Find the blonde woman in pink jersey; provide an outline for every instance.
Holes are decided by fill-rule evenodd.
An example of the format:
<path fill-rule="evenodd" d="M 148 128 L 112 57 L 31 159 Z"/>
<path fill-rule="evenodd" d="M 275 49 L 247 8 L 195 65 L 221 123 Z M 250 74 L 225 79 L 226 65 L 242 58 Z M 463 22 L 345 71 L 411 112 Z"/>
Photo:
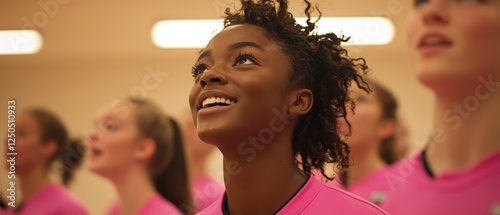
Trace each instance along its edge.
<path fill-rule="evenodd" d="M 20 186 L 18 187 L 23 199 L 15 208 L 8 206 L 7 214 L 12 215 L 31 215 L 35 214 L 44 215 L 63 215 L 67 214 L 84 215 L 88 214 L 83 204 L 72 194 L 65 187 L 70 183 L 73 178 L 73 172 L 75 168 L 79 167 L 84 155 L 84 146 L 80 141 L 70 140 L 67 130 L 61 120 L 48 110 L 37 108 L 33 108 L 22 112 L 18 116 L 16 126 L 16 181 Z M 50 174 L 53 169 L 57 175 L 60 175 L 63 186 L 51 179 Z"/>
<path fill-rule="evenodd" d="M 414 10 L 407 25 L 407 38 L 412 61 L 419 81 L 431 89 L 435 95 L 434 119 L 428 143 L 423 151 L 406 160 L 396 164 L 388 174 L 388 181 L 393 187 L 393 192 L 382 206 L 390 213 L 410 215 L 415 214 L 500 214 L 500 70 L 500 0 L 415 0 Z"/>
<path fill-rule="evenodd" d="M 346 104 L 350 103 L 348 88 L 352 82 L 366 89 L 361 75 L 367 68 L 363 59 L 356 60 L 349 57 L 346 50 L 339 44 L 346 40 L 332 33 L 321 35 L 314 34 L 315 23 L 309 19 L 306 26 L 299 26 L 288 9 L 288 0 L 272 1 L 268 0 L 252 1 L 241 0 L 241 9 L 235 11 L 227 8 L 224 20 L 224 29 L 214 36 L 198 57 L 192 71 L 195 80 L 189 98 L 190 106 L 198 135 L 202 141 L 217 146 L 223 155 L 224 173 L 226 192 L 213 204 L 198 214 L 321 214 L 330 213 L 353 214 L 386 214 L 383 210 L 365 200 L 324 183 L 310 175 L 312 169 L 318 169 L 325 177 L 324 164 L 335 164 L 341 169 L 348 165 L 348 148 L 335 129 L 338 118 L 346 116 Z M 305 13 L 309 18 L 313 10 L 309 1 L 304 1 L 306 5 Z M 297 155 L 301 158 L 301 169 L 297 164 Z"/>
<path fill-rule="evenodd" d="M 148 100 L 130 98 L 108 106 L 98 113 L 95 123 L 95 128 L 89 135 L 91 146 L 90 162 L 89 166 L 90 170 L 110 180 L 118 191 L 119 202 L 109 210 L 108 215 L 133 215 L 190 214 L 194 212 L 192 201 L 180 127 L 174 119 L 165 116 L 159 108 Z"/>

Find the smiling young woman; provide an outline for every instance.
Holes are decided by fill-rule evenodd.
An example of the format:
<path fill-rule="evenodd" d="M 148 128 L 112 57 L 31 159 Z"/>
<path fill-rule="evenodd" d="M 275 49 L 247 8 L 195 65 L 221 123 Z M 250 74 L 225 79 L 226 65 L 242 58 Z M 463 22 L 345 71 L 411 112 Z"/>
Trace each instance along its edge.
<path fill-rule="evenodd" d="M 410 53 L 419 80 L 434 92 L 436 99 L 434 122 L 429 142 L 423 151 L 408 160 L 395 165 L 392 169 L 396 172 L 394 191 L 382 206 L 390 213 L 399 214 L 500 214 L 500 134 L 497 130 L 500 126 L 500 94 L 497 90 L 500 86 L 500 0 L 420 0 L 415 2 L 414 11 L 407 25 L 407 36 Z"/>
<path fill-rule="evenodd" d="M 351 214 L 385 214 L 382 210 L 362 199 L 327 185 L 310 175 L 312 169 L 318 169 L 325 177 L 324 164 L 334 163 L 341 169 L 348 165 L 348 147 L 336 131 L 337 117 L 346 117 L 346 104 L 350 103 L 348 88 L 352 82 L 367 90 L 361 76 L 367 68 L 363 60 L 353 60 L 339 44 L 346 40 L 333 34 L 317 35 L 313 33 L 315 23 L 308 20 L 307 26 L 299 26 L 287 9 L 289 1 L 251 1 L 243 0 L 241 9 L 236 11 L 226 10 L 224 29 L 213 38 L 201 53 L 192 71 L 195 81 L 189 97 L 190 106 L 198 135 L 204 142 L 217 146 L 224 156 L 225 195 L 199 214 L 316 214 L 328 211 Z M 306 14 L 309 18 L 314 8 L 306 1 Z M 297 165 L 297 155 L 301 161 L 301 169 Z"/>

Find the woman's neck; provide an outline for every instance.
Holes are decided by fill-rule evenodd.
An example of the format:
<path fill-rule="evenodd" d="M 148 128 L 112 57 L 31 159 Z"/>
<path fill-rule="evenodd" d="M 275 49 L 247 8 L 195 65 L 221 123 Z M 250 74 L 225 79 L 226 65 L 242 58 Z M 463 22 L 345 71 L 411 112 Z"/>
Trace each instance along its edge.
<path fill-rule="evenodd" d="M 120 202 L 120 215 L 132 215 L 137 213 L 156 192 L 153 183 L 147 173 L 147 172 L 137 169 L 130 169 L 129 171 L 118 177 L 111 179 L 117 190 Z"/>
<path fill-rule="evenodd" d="M 496 88 L 488 88 L 479 84 L 475 91 L 470 93 L 470 95 L 451 100 L 447 96 L 438 97 L 435 110 L 434 125 L 427 150 L 426 157 L 431 170 L 436 175 L 445 172 L 463 170 L 473 166 L 486 157 L 500 150 L 500 133 L 498 129 L 500 126 L 500 114 L 497 113 L 500 108 L 500 94 Z"/>
<path fill-rule="evenodd" d="M 351 157 L 353 162 L 351 166 L 347 170 L 347 174 L 344 182 L 343 182 L 346 187 L 353 185 L 360 181 L 374 172 L 386 166 L 387 165 L 381 158 L 377 149 L 365 149 L 356 153 L 356 150 L 352 150 Z M 377 144 L 373 144 L 374 146 Z"/>
<path fill-rule="evenodd" d="M 232 214 L 240 215 L 247 214 L 270 214 L 274 213 L 284 205 L 303 185 L 307 181 L 308 176 L 302 173 L 295 162 L 291 147 L 291 139 L 277 134 L 276 135 L 273 142 L 267 144 L 259 143 L 257 139 L 256 144 L 248 144 L 246 148 L 245 152 L 250 152 L 250 148 L 254 150 L 253 157 L 251 153 L 245 154 L 238 146 L 229 150 L 220 149 L 224 156 L 224 176 L 229 209 Z"/>
<path fill-rule="evenodd" d="M 36 166 L 34 167 L 28 171 L 19 174 L 20 184 L 20 188 L 22 196 L 24 200 L 23 201 L 25 202 L 31 198 L 39 192 L 44 188 L 51 183 L 51 181 L 46 170 L 43 166 Z"/>

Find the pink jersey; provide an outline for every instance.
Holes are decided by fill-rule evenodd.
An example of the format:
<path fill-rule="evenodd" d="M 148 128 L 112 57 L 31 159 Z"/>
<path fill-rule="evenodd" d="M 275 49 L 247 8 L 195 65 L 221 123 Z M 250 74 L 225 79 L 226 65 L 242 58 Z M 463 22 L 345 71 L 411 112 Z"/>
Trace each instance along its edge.
<path fill-rule="evenodd" d="M 172 203 L 164 199 L 160 194 L 157 193 L 151 197 L 141 208 L 136 214 L 137 215 L 162 215 L 166 214 L 171 215 L 178 215 L 182 214 Z M 118 205 L 119 204 L 114 204 L 110 210 L 109 209 L 108 215 L 120 215 L 120 211 Z"/>
<path fill-rule="evenodd" d="M 369 201 L 377 205 L 379 205 L 385 200 L 387 196 L 390 191 L 389 185 L 385 176 L 385 172 L 388 171 L 386 167 L 380 169 L 375 171 L 357 182 L 347 187 L 341 184 L 337 176 L 331 183 L 334 187 L 338 187 Z"/>
<path fill-rule="evenodd" d="M 373 204 L 356 196 L 342 190 L 326 184 L 315 177 L 311 176 L 304 186 L 300 189 L 292 199 L 287 203 L 282 208 L 277 214 L 281 214 L 285 215 L 292 214 L 297 214 L 312 215 L 329 213 L 357 215 L 376 214 L 388 214 Z M 200 215 L 223 215 L 223 198 L 219 198 L 215 203 L 198 213 Z"/>
<path fill-rule="evenodd" d="M 426 170 L 422 158 L 422 152 L 416 155 L 407 160 L 400 161 L 393 166 L 391 175 L 388 175 L 391 183 L 395 187 L 394 192 L 389 195 L 387 199 L 381 206 L 392 214 L 403 214 L 407 215 L 418 214 L 442 214 L 467 215 L 474 214 L 495 215 L 500 214 L 500 151 L 493 155 L 483 160 L 470 169 L 462 171 L 444 173 L 433 178 L 430 175 Z"/>
<path fill-rule="evenodd" d="M 12 215 L 65 215 L 69 214 L 76 215 L 84 215 L 88 214 L 88 213 L 84 206 L 70 193 L 63 187 L 57 184 L 49 184 L 44 188 L 36 194 L 22 204 L 21 208 L 15 210 L 9 209 L 7 214 Z"/>
<path fill-rule="evenodd" d="M 198 178 L 193 182 L 193 188 L 192 186 L 194 200 L 196 208 L 198 211 L 203 209 L 207 207 L 222 197 L 224 193 L 224 189 L 212 176 L 208 175 L 203 176 Z"/>
<path fill-rule="evenodd" d="M 0 215 L 7 215 L 7 208 L 4 208 L 0 207 Z M 8 207 L 7 205 L 6 207 Z"/>

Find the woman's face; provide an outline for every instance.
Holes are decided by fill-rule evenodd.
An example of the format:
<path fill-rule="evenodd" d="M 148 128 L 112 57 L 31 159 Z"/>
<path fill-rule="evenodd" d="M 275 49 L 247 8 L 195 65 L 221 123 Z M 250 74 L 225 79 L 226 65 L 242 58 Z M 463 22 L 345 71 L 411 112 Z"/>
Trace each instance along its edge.
<path fill-rule="evenodd" d="M 136 143 L 140 138 L 134 113 L 126 103 L 121 103 L 115 106 L 108 106 L 98 113 L 97 118 L 94 124 L 94 128 L 88 137 L 90 144 L 91 154 L 90 152 L 89 166 L 90 170 L 104 176 L 122 171 L 134 164 L 134 150 Z M 127 107 L 129 111 L 122 111 Z"/>
<path fill-rule="evenodd" d="M 485 78 L 493 73 L 500 73 L 500 27 L 500 0 L 415 0 L 414 12 L 407 25 L 407 38 L 412 60 L 415 66 L 418 78 L 425 84 L 436 90 L 440 87 L 446 87 L 447 83 L 464 88 L 468 86 L 478 85 L 477 77 L 481 76 Z"/>
<path fill-rule="evenodd" d="M 382 136 L 379 135 L 379 128 L 383 120 L 382 117 L 382 107 L 375 91 L 369 94 L 356 86 L 353 86 L 350 92 L 350 96 L 355 102 L 355 107 L 354 114 L 349 107 L 348 108 L 347 119 L 351 126 L 351 135 L 345 140 L 353 150 L 358 150 L 358 148 L 365 148 L 375 140 L 381 141 Z M 348 134 L 349 128 L 344 120 L 340 120 L 340 129 L 342 134 Z"/>
<path fill-rule="evenodd" d="M 247 137 L 256 135 L 260 130 L 283 126 L 283 121 L 272 119 L 277 117 L 273 110 L 282 114 L 286 104 L 286 98 L 288 94 L 288 82 L 291 65 L 287 56 L 283 54 L 277 44 L 271 40 L 264 29 L 253 25 L 243 24 L 229 27 L 217 34 L 210 42 L 200 55 L 194 67 L 195 82 L 190 93 L 189 100 L 192 113 L 200 139 L 211 144 L 226 142 L 244 141 Z"/>
<path fill-rule="evenodd" d="M 42 154 L 45 144 L 42 144 L 42 131 L 40 127 L 39 123 L 36 117 L 31 114 L 27 112 L 22 112 L 16 120 L 16 136 L 15 152 L 17 152 L 16 161 L 16 172 L 21 173 L 30 171 L 33 167 L 37 166 L 41 163 L 43 164 L 49 159 Z M 8 151 L 7 141 L 5 142 L 6 150 Z M 11 165 L 7 163 L 7 169 Z"/>

